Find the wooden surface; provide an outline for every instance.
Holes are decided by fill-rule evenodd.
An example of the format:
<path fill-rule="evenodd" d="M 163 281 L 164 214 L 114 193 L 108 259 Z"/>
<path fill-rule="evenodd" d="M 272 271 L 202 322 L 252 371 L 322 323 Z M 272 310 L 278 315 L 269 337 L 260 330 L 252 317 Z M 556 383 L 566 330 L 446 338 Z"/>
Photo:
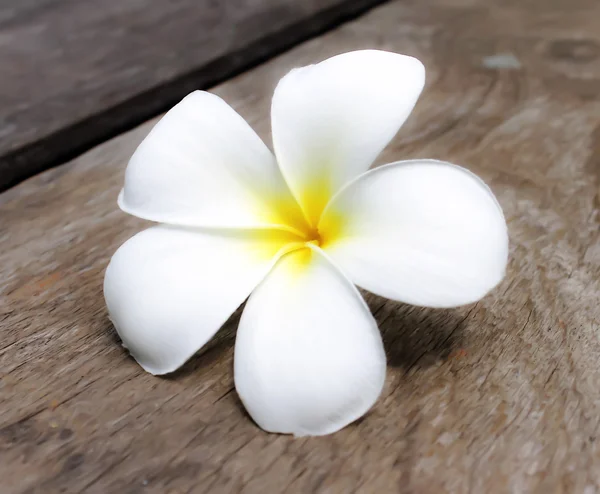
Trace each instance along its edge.
<path fill-rule="evenodd" d="M 34 174 L 72 158 L 81 152 L 167 109 L 193 89 L 208 87 L 281 51 L 377 4 L 383 0 L 18 0 L 0 0 L 0 191 Z"/>
<path fill-rule="evenodd" d="M 276 81 L 290 68 L 355 48 L 376 47 L 419 56 L 428 68 L 427 87 L 411 118 L 380 161 L 417 157 L 443 158 L 467 166 L 490 183 L 506 213 L 511 237 L 511 257 L 506 280 L 490 295 L 475 305 L 453 310 L 419 309 L 368 295 L 367 299 L 383 331 L 389 366 L 385 391 L 373 411 L 359 422 L 330 437 L 297 439 L 263 433 L 246 415 L 233 388 L 232 367 L 235 316 L 210 346 L 173 377 L 159 378 L 144 373 L 121 346 L 107 317 L 101 290 L 104 269 L 116 247 L 147 224 L 118 211 L 116 201 L 127 159 L 154 122 L 103 144 L 70 163 L 48 171 L 0 195 L 0 493 L 231 493 L 350 493 L 600 493 L 600 233 L 600 4 L 595 0 L 409 0 L 390 3 L 215 88 L 268 140 L 270 99 Z"/>

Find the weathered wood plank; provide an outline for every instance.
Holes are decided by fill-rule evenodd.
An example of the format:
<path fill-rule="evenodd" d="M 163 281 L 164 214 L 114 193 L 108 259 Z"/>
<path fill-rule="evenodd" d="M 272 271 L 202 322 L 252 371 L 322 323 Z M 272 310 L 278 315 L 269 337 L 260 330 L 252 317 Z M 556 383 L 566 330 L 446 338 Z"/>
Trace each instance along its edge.
<path fill-rule="evenodd" d="M 34 174 L 72 158 L 87 149 L 164 111 L 193 89 L 211 86 L 349 18 L 384 0 L 261 0 L 216 1 L 212 0 L 115 0 L 0 0 L 0 162 L 0 191 Z"/>
<path fill-rule="evenodd" d="M 210 347 L 172 378 L 156 378 L 142 372 L 120 346 L 106 315 L 101 290 L 104 269 L 115 248 L 146 224 L 117 211 L 115 202 L 127 158 L 151 126 L 151 122 L 0 195 L 0 385 L 0 491 L 5 492 L 178 493 L 195 492 L 416 492 L 539 492 L 594 493 L 600 488 L 598 425 L 600 421 L 600 342 L 598 338 L 600 279 L 600 93 L 600 4 L 595 1 L 416 0 L 392 3 L 216 88 L 267 139 L 269 102 L 276 80 L 289 69 L 353 48 L 376 47 L 417 55 L 428 67 L 428 86 L 413 115 L 381 161 L 418 156 L 441 158 L 465 164 L 491 184 L 505 210 L 511 235 L 511 259 L 507 278 L 495 292 L 476 305 L 454 310 L 419 309 L 369 296 L 369 302 L 383 332 L 390 366 L 384 395 L 367 418 L 328 438 L 296 439 L 263 433 L 246 416 L 232 388 L 233 319 Z"/>

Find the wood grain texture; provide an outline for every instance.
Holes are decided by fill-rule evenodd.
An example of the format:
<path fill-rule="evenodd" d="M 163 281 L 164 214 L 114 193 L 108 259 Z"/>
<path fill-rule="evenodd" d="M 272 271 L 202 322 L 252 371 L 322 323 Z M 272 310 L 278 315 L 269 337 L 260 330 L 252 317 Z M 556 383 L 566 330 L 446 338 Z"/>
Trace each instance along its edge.
<path fill-rule="evenodd" d="M 384 0 L 84 0 L 0 0 L 0 174 L 0 191 L 34 174 L 72 158 L 91 147 L 164 111 L 193 89 L 209 87 L 347 19 L 355 16 Z"/>
<path fill-rule="evenodd" d="M 419 56 L 428 68 L 428 85 L 413 114 L 380 161 L 417 157 L 446 159 L 469 167 L 491 185 L 505 211 L 511 236 L 511 258 L 506 280 L 489 296 L 475 305 L 451 310 L 422 309 L 366 296 L 384 335 L 389 365 L 385 391 L 374 409 L 362 420 L 330 437 L 297 439 L 263 433 L 246 415 L 232 387 L 234 316 L 216 340 L 174 376 L 159 379 L 143 372 L 120 345 L 107 317 L 101 290 L 104 269 L 115 248 L 147 224 L 118 211 L 116 201 L 127 159 L 154 122 L 103 144 L 78 159 L 32 179 L 0 195 L 0 491 L 10 493 L 202 493 L 206 492 L 289 493 L 405 492 L 410 493 L 600 493 L 600 343 L 599 339 L 600 249 L 600 4 L 595 0 L 560 1 L 556 0 L 408 0 L 392 3 L 215 88 L 268 140 L 270 97 L 277 80 L 290 68 L 355 48 L 376 47 Z"/>

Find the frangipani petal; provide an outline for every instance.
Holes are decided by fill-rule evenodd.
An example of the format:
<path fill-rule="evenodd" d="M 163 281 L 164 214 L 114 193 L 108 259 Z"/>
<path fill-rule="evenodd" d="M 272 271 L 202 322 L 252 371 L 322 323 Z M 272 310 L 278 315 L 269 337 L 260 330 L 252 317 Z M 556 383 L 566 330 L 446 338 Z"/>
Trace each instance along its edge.
<path fill-rule="evenodd" d="M 122 245 L 113 256 L 107 269 L 104 282 L 104 293 L 110 317 L 125 346 L 144 369 L 153 374 L 164 374 L 176 370 L 210 339 L 264 277 L 273 264 L 275 257 L 285 241 L 286 232 L 273 232 L 255 233 L 242 231 L 216 232 L 211 233 L 165 226 L 157 226 L 137 234 Z"/>
<path fill-rule="evenodd" d="M 318 229 L 325 232 L 324 249 L 354 283 L 379 295 L 419 306 L 452 307 L 477 301 L 498 284 L 504 276 L 508 253 L 508 237 L 506 224 L 501 208 L 490 190 L 479 178 L 467 170 L 452 164 L 433 160 L 413 160 L 391 164 L 369 171 L 345 187 L 326 209 Z"/>
<path fill-rule="evenodd" d="M 199 227 L 267 227 L 286 224 L 293 227 L 305 223 L 301 212 L 293 198 L 270 151 L 244 120 L 217 95 L 195 90 L 170 110 L 156 125 L 134 153 L 126 170 L 124 187 L 119 198 L 119 205 L 126 212 L 145 219 L 170 224 Z"/>
<path fill-rule="evenodd" d="M 368 169 L 377 156 L 393 137 L 411 112 L 424 85 L 425 71 L 421 62 L 412 57 L 376 50 L 367 50 L 341 54 L 317 64 L 293 70 L 280 81 L 273 98 L 271 113 L 274 149 L 282 171 L 311 224 L 315 226 L 318 218 L 330 197 L 345 183 Z"/>
<path fill-rule="evenodd" d="M 356 288 L 316 249 L 305 248 L 283 256 L 249 299 L 242 315 L 237 335 L 234 361 L 235 383 L 237 391 L 248 412 L 260 427 L 270 432 L 289 433 L 297 435 L 323 435 L 337 431 L 366 413 L 379 397 L 385 380 L 386 360 L 380 334 L 374 320 Z"/>

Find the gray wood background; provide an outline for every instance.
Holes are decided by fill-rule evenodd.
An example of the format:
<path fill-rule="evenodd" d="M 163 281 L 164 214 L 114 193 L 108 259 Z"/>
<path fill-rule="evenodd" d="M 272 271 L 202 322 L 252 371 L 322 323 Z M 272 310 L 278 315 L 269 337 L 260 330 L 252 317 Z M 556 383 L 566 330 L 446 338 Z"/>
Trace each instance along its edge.
<path fill-rule="evenodd" d="M 93 145 L 124 131 L 167 109 L 192 90 L 211 86 L 343 21 L 358 15 L 383 0 L 24 0 L 0 0 L 0 191 L 34 174 L 72 158 Z"/>

